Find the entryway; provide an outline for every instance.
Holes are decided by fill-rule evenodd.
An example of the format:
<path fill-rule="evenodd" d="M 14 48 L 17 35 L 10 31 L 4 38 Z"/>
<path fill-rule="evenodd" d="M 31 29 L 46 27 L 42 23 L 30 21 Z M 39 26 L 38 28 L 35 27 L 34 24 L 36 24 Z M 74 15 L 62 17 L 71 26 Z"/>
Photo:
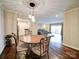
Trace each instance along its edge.
<path fill-rule="evenodd" d="M 51 37 L 50 42 L 50 46 L 53 47 L 54 46 L 61 47 L 62 41 L 62 24 L 52 24 L 51 27 L 51 32 L 53 35 L 53 37 Z"/>

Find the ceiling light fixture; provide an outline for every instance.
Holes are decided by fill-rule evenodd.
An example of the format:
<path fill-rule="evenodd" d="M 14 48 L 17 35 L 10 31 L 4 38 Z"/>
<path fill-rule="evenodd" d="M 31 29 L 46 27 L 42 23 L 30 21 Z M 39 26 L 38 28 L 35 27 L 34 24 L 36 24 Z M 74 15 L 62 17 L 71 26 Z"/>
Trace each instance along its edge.
<path fill-rule="evenodd" d="M 59 15 L 56 15 L 57 18 Z"/>
<path fill-rule="evenodd" d="M 33 22 L 37 21 L 35 19 L 34 13 L 35 3 L 31 2 L 29 4 L 30 8 L 31 6 L 32 11 L 30 15 L 28 15 L 28 16 L 32 21 Z"/>
<path fill-rule="evenodd" d="M 28 16 L 31 20 L 32 16 L 32 15 L 28 15 Z"/>
<path fill-rule="evenodd" d="M 32 22 L 35 22 L 36 21 L 34 16 L 32 16 Z"/>

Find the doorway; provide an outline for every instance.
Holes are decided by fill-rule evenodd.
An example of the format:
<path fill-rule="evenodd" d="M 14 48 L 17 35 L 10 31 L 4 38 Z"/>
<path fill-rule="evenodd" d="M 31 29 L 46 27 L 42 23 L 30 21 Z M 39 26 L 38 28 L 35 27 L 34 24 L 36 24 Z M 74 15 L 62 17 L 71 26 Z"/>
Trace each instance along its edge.
<path fill-rule="evenodd" d="M 55 46 L 60 47 L 62 43 L 62 36 L 63 28 L 63 24 L 52 24 L 51 27 L 51 32 L 53 36 L 54 37 L 51 37 L 50 41 L 50 45 L 52 46 L 55 45 L 53 46 L 57 45 Z"/>
<path fill-rule="evenodd" d="M 18 26 L 19 32 L 18 30 L 19 34 L 20 35 L 25 35 L 25 29 L 30 29 L 30 21 L 25 19 L 22 19 L 18 20 Z"/>

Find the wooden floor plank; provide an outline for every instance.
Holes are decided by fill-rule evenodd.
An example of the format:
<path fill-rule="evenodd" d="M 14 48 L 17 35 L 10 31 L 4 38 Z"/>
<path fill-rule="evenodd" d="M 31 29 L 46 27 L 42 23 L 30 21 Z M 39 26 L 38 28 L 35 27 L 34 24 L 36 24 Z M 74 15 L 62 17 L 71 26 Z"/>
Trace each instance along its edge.
<path fill-rule="evenodd" d="M 49 50 L 49 55 L 50 57 L 49 58 L 52 59 L 79 59 L 79 52 L 75 51 L 71 51 L 73 50 L 65 46 L 59 47 L 55 46 L 57 45 L 52 45 L 52 46 Z M 0 58 L 1 59 L 15 59 L 16 53 L 15 46 L 13 45 L 10 47 L 6 47 Z M 42 58 L 44 59 L 48 58 L 45 56 L 45 57 Z M 72 54 L 72 55 L 71 56 L 71 54 Z"/>

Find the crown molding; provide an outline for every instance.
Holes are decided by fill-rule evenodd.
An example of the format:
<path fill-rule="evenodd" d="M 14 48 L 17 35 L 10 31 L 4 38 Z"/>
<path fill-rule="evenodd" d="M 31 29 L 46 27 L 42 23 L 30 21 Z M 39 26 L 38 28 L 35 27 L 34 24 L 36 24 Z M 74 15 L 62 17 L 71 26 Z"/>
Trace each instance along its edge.
<path fill-rule="evenodd" d="M 64 12 L 65 13 L 73 12 L 79 10 L 79 7 L 77 7 L 72 9 L 71 9 Z"/>

